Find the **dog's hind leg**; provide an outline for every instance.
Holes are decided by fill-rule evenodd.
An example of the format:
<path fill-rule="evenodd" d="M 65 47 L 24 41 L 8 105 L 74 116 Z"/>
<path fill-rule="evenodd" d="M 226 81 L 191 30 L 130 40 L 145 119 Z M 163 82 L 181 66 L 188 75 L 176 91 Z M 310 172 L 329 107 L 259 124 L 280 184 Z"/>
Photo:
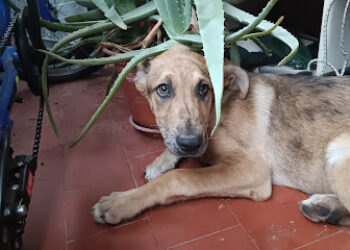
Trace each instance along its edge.
<path fill-rule="evenodd" d="M 181 158 L 181 157 L 173 155 L 167 150 L 165 150 L 162 154 L 155 159 L 151 164 L 147 166 L 145 173 L 145 178 L 149 181 L 150 181 L 156 178 L 162 174 L 172 169 L 174 169 L 177 163 Z"/>
<path fill-rule="evenodd" d="M 350 181 L 350 134 L 342 134 L 328 144 L 326 155 L 326 168 L 327 180 L 329 183 L 333 194 L 321 195 L 314 195 L 301 203 L 301 209 L 304 215 L 311 220 L 317 222 L 322 221 L 337 225 L 350 226 L 350 187 L 349 189 Z"/>
<path fill-rule="evenodd" d="M 325 222 L 330 224 L 337 225 L 350 226 L 350 218 L 348 210 L 343 205 L 335 194 L 316 194 L 311 196 L 306 200 L 302 201 L 300 207 L 301 211 L 305 217 L 314 222 Z"/>
<path fill-rule="evenodd" d="M 190 169 L 177 169 L 168 172 L 140 187 L 124 192 L 118 192 L 101 198 L 99 202 L 93 207 L 93 214 L 96 221 L 102 223 L 109 223 L 116 224 L 125 219 L 131 218 L 146 209 L 158 204 L 163 205 L 178 201 L 203 197 L 244 197 L 260 201 L 268 199 L 271 194 L 271 176 L 270 169 L 266 167 L 256 165 L 247 161 L 243 161 L 234 165 L 218 165 L 206 168 Z"/>

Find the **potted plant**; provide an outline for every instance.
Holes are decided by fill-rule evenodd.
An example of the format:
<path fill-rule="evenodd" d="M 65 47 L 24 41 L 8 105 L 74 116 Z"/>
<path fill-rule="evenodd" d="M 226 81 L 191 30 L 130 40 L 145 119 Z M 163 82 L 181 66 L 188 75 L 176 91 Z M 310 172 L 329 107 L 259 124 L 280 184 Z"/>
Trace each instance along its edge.
<path fill-rule="evenodd" d="M 86 65 L 99 65 L 123 62 L 128 62 L 117 77 L 105 99 L 72 145 L 78 143 L 88 131 L 106 106 L 126 76 L 134 69 L 137 64 L 146 59 L 157 55 L 180 43 L 188 46 L 195 51 L 203 50 L 215 94 L 216 124 L 214 131 L 220 120 L 221 101 L 223 89 L 223 69 L 224 47 L 229 48 L 231 52 L 231 62 L 239 65 L 239 55 L 236 44 L 238 40 L 253 38 L 269 34 L 279 39 L 290 47 L 290 52 L 278 65 L 283 65 L 296 53 L 299 45 L 298 40 L 283 28 L 278 26 L 282 19 L 275 24 L 263 20 L 278 0 L 270 0 L 259 15 L 255 17 L 237 8 L 233 4 L 240 1 L 204 0 L 179 0 L 175 1 L 171 0 L 136 1 L 120 0 L 75 0 L 81 4 L 87 6 L 96 14 L 96 20 L 81 21 L 77 22 L 76 17 L 69 17 L 66 24 L 57 25 L 47 22 L 42 22 L 46 27 L 54 29 L 70 28 L 73 32 L 57 42 L 50 51 L 40 51 L 46 54 L 42 70 L 42 80 L 45 103 L 52 126 L 57 135 L 57 130 L 48 104 L 47 75 L 47 66 L 50 57 L 70 63 Z M 141 23 L 151 28 L 147 30 L 144 39 L 138 42 L 127 42 L 120 40 L 111 47 L 119 48 L 117 54 L 107 57 L 88 59 L 65 59 L 57 54 L 64 45 L 79 38 L 88 37 L 88 39 L 79 41 L 75 46 L 89 42 L 105 45 L 113 40 L 114 34 L 118 33 L 131 36 L 134 31 L 135 27 L 139 28 Z M 244 24 L 242 28 L 232 31 L 227 27 L 232 22 Z M 158 30 L 162 30 L 164 37 L 155 42 L 150 42 L 159 34 Z M 120 39 L 117 35 L 114 39 Z"/>

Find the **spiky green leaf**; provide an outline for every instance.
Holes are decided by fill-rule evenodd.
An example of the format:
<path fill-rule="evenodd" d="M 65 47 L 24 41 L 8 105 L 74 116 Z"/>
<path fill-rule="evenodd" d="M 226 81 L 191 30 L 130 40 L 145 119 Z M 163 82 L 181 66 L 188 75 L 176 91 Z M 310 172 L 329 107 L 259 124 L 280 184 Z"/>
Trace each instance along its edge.
<path fill-rule="evenodd" d="M 114 5 L 116 8 L 119 14 L 122 15 L 129 12 L 134 9 L 136 8 L 136 6 L 135 1 L 127 0 L 114 0 Z"/>
<path fill-rule="evenodd" d="M 104 13 L 105 17 L 106 17 L 117 26 L 121 28 L 122 29 L 127 29 L 127 27 L 125 23 L 123 21 L 121 17 L 117 11 L 114 5 L 110 7 L 108 5 L 105 1 L 97 0 L 92 0 L 93 3 Z"/>
<path fill-rule="evenodd" d="M 214 132 L 220 122 L 221 110 L 221 102 L 223 91 L 223 71 L 224 49 L 224 17 L 223 4 L 221 0 L 195 0 L 200 31 L 201 38 L 202 38 L 204 54 L 214 91 L 215 97 L 216 124 L 213 130 Z"/>
<path fill-rule="evenodd" d="M 191 6 L 191 0 L 154 0 L 156 6 L 159 14 L 164 23 L 164 25 L 174 36 L 179 35 L 185 32 L 189 27 L 191 20 L 192 11 Z"/>

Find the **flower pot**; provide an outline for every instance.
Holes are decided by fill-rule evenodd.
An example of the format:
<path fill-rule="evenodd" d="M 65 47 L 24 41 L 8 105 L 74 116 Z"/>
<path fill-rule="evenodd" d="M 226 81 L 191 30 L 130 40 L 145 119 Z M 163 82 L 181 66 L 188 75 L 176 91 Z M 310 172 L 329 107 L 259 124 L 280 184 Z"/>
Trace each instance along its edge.
<path fill-rule="evenodd" d="M 155 134 L 159 134 L 159 130 L 157 128 L 156 120 L 154 115 L 151 110 L 149 104 L 147 100 L 136 88 L 133 79 L 137 70 L 132 70 L 124 80 L 121 86 L 123 89 L 126 101 L 127 101 L 131 114 L 129 121 L 132 126 L 136 129 L 143 132 Z M 119 74 L 122 70 L 126 64 L 115 64 L 116 74 Z"/>

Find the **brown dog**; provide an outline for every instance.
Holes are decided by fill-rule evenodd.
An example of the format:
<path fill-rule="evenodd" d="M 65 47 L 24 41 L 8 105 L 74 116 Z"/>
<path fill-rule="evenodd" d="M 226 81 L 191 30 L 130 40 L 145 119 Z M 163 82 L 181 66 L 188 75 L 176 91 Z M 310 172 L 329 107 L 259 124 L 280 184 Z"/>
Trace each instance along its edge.
<path fill-rule="evenodd" d="M 288 186 L 313 195 L 301 203 L 301 211 L 309 219 L 315 222 L 325 221 L 332 224 L 350 225 L 350 105 L 350 78 L 318 78 L 306 76 L 287 76 L 267 74 L 252 74 L 232 65 L 225 65 L 224 74 L 225 89 L 223 98 L 221 122 L 213 137 L 208 137 L 215 121 L 213 92 L 204 58 L 183 46 L 177 46 L 152 60 L 148 66 L 141 67 L 136 77 L 136 86 L 148 99 L 167 147 L 166 151 L 147 167 L 146 176 L 149 182 L 145 185 L 125 192 L 115 192 L 101 199 L 94 207 L 93 215 L 96 221 L 102 223 L 118 223 L 125 219 L 131 218 L 142 211 L 157 204 L 168 204 L 177 201 L 202 197 L 244 197 L 259 201 L 270 199 L 272 184 Z M 213 166 L 197 169 L 173 169 L 178 160 L 183 157 L 200 157 Z"/>

